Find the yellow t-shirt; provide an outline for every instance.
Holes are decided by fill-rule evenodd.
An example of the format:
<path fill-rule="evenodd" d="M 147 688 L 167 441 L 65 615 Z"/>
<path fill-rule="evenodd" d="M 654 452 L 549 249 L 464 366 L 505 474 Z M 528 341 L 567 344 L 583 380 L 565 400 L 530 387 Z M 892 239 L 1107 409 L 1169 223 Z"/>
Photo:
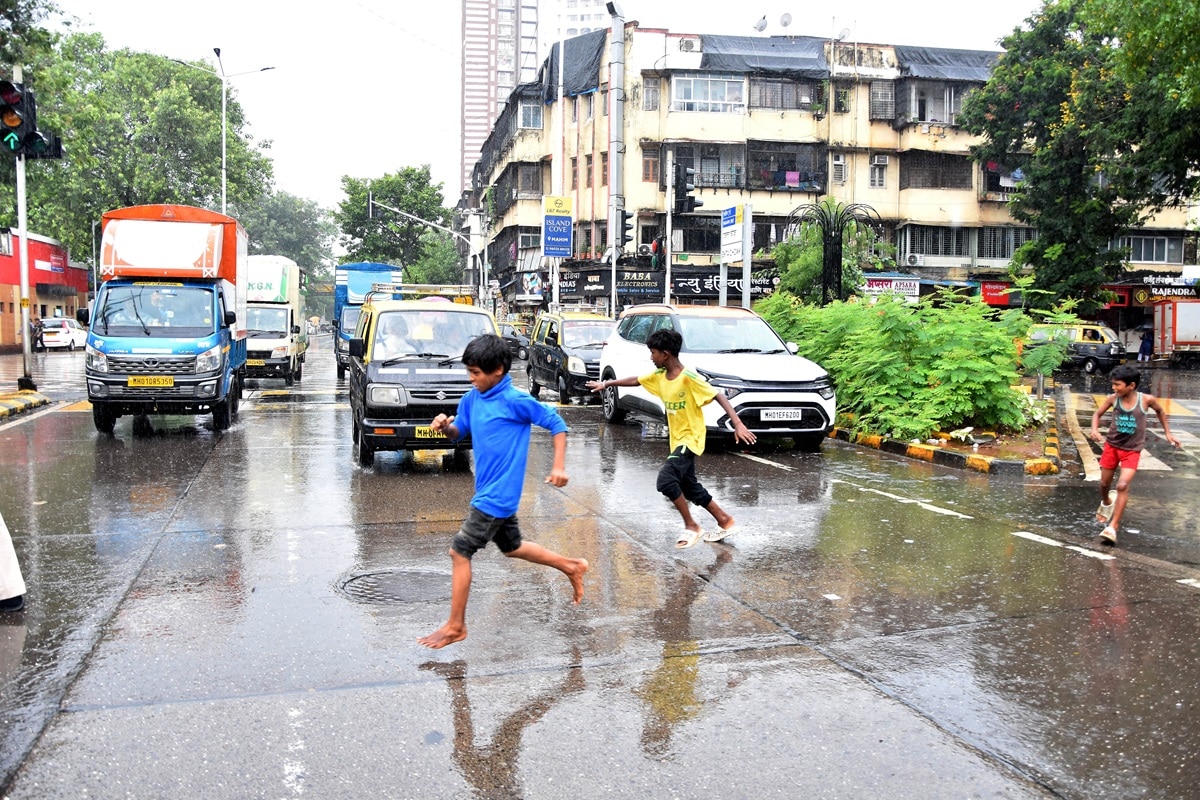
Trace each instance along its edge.
<path fill-rule="evenodd" d="M 681 445 L 685 445 L 696 455 L 703 454 L 706 438 L 706 429 L 702 408 L 716 397 L 718 391 L 698 374 L 685 368 L 675 380 L 667 379 L 665 368 L 638 378 L 640 384 L 663 401 L 668 424 L 670 449 L 674 450 Z"/>

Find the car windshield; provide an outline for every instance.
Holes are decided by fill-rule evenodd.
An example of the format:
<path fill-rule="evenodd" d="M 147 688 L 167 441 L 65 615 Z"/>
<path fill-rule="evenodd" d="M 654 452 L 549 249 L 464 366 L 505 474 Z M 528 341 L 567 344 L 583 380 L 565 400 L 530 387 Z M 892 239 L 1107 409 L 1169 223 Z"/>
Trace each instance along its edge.
<path fill-rule="evenodd" d="M 248 335 L 252 337 L 257 336 L 261 337 L 268 334 L 278 334 L 278 338 L 286 337 L 288 330 L 288 308 L 272 308 L 250 307 L 247 310 L 247 323 Z"/>
<path fill-rule="evenodd" d="M 214 331 L 212 290 L 206 287 L 178 285 L 134 284 L 111 286 L 103 293 L 95 315 L 96 321 L 104 335 L 160 337 L 190 336 Z"/>
<path fill-rule="evenodd" d="M 610 320 L 580 321 L 576 320 L 563 322 L 563 337 L 562 342 L 564 346 L 577 348 L 591 346 L 599 348 L 608 337 L 615 324 Z"/>
<path fill-rule="evenodd" d="M 765 352 L 777 352 L 785 350 L 783 342 L 764 320 L 755 316 L 719 317 L 679 316 L 678 321 L 683 341 L 683 350 L 689 352 L 744 353 Z"/>
<path fill-rule="evenodd" d="M 481 334 L 494 333 L 491 321 L 485 314 L 429 309 L 414 310 L 406 309 L 380 313 L 377 321 L 372 358 L 379 360 L 418 356 L 451 358 L 460 356 L 471 339 Z"/>

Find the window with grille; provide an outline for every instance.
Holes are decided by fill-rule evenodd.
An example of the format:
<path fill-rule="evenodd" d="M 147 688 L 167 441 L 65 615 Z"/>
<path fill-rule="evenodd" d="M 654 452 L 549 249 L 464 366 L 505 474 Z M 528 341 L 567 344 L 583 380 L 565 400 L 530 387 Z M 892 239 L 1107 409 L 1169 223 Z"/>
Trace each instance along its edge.
<path fill-rule="evenodd" d="M 609 159 L 607 152 L 601 152 L 601 166 L 600 185 L 604 186 L 608 184 Z"/>
<path fill-rule="evenodd" d="M 540 100 L 533 99 L 531 100 L 522 100 L 520 104 L 520 120 L 519 127 L 523 129 L 542 129 L 543 125 L 543 107 Z"/>
<path fill-rule="evenodd" d="M 844 154 L 837 153 L 832 155 L 831 164 L 832 162 L 831 180 L 835 183 L 842 184 L 846 182 L 847 178 L 847 174 L 846 163 Z"/>
<path fill-rule="evenodd" d="M 754 189 L 771 189 L 814 192 L 824 190 L 827 176 L 827 150 L 823 145 L 813 144 L 751 141 L 746 144 L 746 187 Z"/>
<path fill-rule="evenodd" d="M 585 119 L 589 120 L 594 118 L 594 101 L 595 99 L 594 94 L 589 93 L 589 94 L 584 95 L 585 114 L 584 115 Z"/>
<path fill-rule="evenodd" d="M 904 228 L 904 236 L 907 240 L 907 247 L 903 249 L 908 253 L 934 256 L 957 257 L 965 257 L 969 256 L 968 229 L 937 226 L 911 225 Z"/>
<path fill-rule="evenodd" d="M 836 113 L 846 113 L 850 111 L 851 89 L 849 86 L 838 86 L 834 88 L 834 96 L 833 111 Z"/>
<path fill-rule="evenodd" d="M 543 189 L 542 174 L 542 164 L 521 164 L 519 168 L 518 185 L 519 192 L 523 194 L 533 194 L 540 195 Z"/>
<path fill-rule="evenodd" d="M 745 112 L 745 81 L 740 75 L 720 73 L 686 73 L 672 77 L 672 111 L 696 112 L 741 113 Z"/>
<path fill-rule="evenodd" d="M 1117 244 L 1120 248 L 1129 249 L 1129 262 L 1183 264 L 1183 238 L 1178 236 L 1154 236 L 1132 235 L 1118 238 Z"/>
<path fill-rule="evenodd" d="M 810 81 L 795 81 L 780 79 L 751 77 L 750 82 L 750 107 L 784 110 L 806 110 L 810 108 L 815 99 L 815 85 Z"/>
<path fill-rule="evenodd" d="M 571 189 L 578 189 L 578 157 L 572 157 L 570 161 L 570 171 L 571 175 L 570 186 Z"/>
<path fill-rule="evenodd" d="M 1036 229 L 1019 227 L 1002 227 L 988 226 L 980 229 L 979 240 L 979 257 L 983 259 L 1011 259 L 1016 249 L 1027 242 L 1037 238 Z"/>
<path fill-rule="evenodd" d="M 585 173 L 584 184 L 587 189 L 593 186 L 593 168 L 594 164 L 592 154 L 586 154 L 584 165 Z"/>
<path fill-rule="evenodd" d="M 904 155 L 900 162 L 900 189 L 924 188 L 945 189 L 972 189 L 972 163 L 968 157 L 921 151 L 913 151 Z"/>
<path fill-rule="evenodd" d="M 892 120 L 895 116 L 895 104 L 894 81 L 873 81 L 870 85 L 869 115 L 871 120 Z"/>

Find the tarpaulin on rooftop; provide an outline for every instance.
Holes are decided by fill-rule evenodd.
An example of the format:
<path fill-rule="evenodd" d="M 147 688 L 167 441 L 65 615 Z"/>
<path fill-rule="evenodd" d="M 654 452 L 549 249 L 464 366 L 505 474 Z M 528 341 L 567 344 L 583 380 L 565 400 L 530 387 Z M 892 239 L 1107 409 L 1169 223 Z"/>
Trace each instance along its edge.
<path fill-rule="evenodd" d="M 894 50 L 902 75 L 908 77 L 963 81 L 986 82 L 990 76 L 991 70 L 1002 53 L 997 51 L 985 51 L 905 46 L 896 45 Z"/>
<path fill-rule="evenodd" d="M 827 40 L 814 37 L 762 37 L 715 35 L 701 35 L 701 66 L 702 70 L 776 74 L 794 78 L 820 79 L 829 77 L 829 70 L 825 55 Z"/>
<path fill-rule="evenodd" d="M 609 30 L 600 29 L 565 40 L 566 66 L 563 82 L 563 93 L 566 98 L 599 90 L 599 77 Z M 542 84 L 544 101 L 548 104 L 556 101 L 558 90 L 558 57 L 560 42 L 554 44 L 550 54 L 543 65 L 540 76 Z"/>

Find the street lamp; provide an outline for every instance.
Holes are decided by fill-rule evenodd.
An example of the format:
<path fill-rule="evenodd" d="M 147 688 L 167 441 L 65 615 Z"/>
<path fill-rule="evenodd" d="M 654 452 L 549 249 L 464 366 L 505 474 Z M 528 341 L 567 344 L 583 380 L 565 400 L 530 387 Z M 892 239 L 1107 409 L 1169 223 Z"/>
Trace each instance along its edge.
<path fill-rule="evenodd" d="M 222 165 L 221 202 L 221 210 L 224 215 L 227 211 L 227 107 L 228 85 L 230 79 L 244 75 L 273 70 L 273 66 L 264 67 L 259 69 L 230 74 L 225 73 L 221 59 L 221 48 L 213 48 L 217 60 L 219 71 L 215 72 L 178 59 L 171 59 L 177 63 L 202 71 L 219 78 L 221 82 L 221 159 Z"/>

